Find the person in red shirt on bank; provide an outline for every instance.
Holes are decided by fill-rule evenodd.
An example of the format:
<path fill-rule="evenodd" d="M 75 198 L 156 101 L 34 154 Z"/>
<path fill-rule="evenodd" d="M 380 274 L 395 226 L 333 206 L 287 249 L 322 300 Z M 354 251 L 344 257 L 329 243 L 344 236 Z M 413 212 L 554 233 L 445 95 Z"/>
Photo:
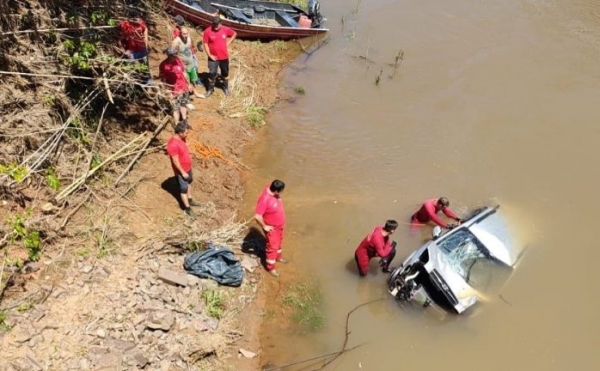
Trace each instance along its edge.
<path fill-rule="evenodd" d="M 191 184 L 193 181 L 191 156 L 186 141 L 189 131 L 189 127 L 185 122 L 180 122 L 175 127 L 175 135 L 171 137 L 167 143 L 166 149 L 171 161 L 172 168 L 177 179 L 180 191 L 181 199 L 184 209 L 184 213 L 193 218 L 195 215 L 190 206 L 200 206 L 201 204 L 193 200 L 191 192 Z"/>
<path fill-rule="evenodd" d="M 159 76 L 162 82 L 168 85 L 170 92 L 170 98 L 173 109 L 174 125 L 175 125 L 179 122 L 180 118 L 187 124 L 187 108 L 186 106 L 189 102 L 189 93 L 192 88 L 191 84 L 187 79 L 186 69 L 182 61 L 177 56 L 177 52 L 174 48 L 170 47 L 166 49 L 167 58 L 159 65 Z"/>
<path fill-rule="evenodd" d="M 412 227 L 425 224 L 432 221 L 441 227 L 450 229 L 454 228 L 457 224 L 449 224 L 436 215 L 441 211 L 448 217 L 454 220 L 459 224 L 462 222 L 449 207 L 450 203 L 446 197 L 441 197 L 438 199 L 430 199 L 425 201 L 419 210 L 412 215 L 411 222 Z"/>
<path fill-rule="evenodd" d="M 152 84 L 148 59 L 148 29 L 146 23 L 141 19 L 139 10 L 132 9 L 130 12 L 128 19 L 119 23 L 120 36 L 120 40 L 123 47 L 125 55 L 132 61 L 145 64 L 148 69 L 146 73 L 147 80 L 146 84 Z"/>
<path fill-rule="evenodd" d="M 391 236 L 398 227 L 398 223 L 394 220 L 387 220 L 384 226 L 378 226 L 369 234 L 363 239 L 355 251 L 355 259 L 360 276 L 365 277 L 368 273 L 370 268 L 369 265 L 370 260 L 376 256 L 380 257 L 380 267 L 384 273 L 389 273 L 390 269 L 389 265 L 396 254 L 396 243 L 391 240 Z"/>
<path fill-rule="evenodd" d="M 282 243 L 286 218 L 281 195 L 285 187 L 284 181 L 279 180 L 275 180 L 263 190 L 259 197 L 256 205 L 254 217 L 262 228 L 266 235 L 266 262 L 265 267 L 267 271 L 276 277 L 280 276 L 275 267 L 275 262 L 287 262 L 282 256 Z"/>
<path fill-rule="evenodd" d="M 215 16 L 212 21 L 212 26 L 205 29 L 203 35 L 203 42 L 204 48 L 208 56 L 208 64 L 209 72 L 208 87 L 205 96 L 207 98 L 213 94 L 218 68 L 220 71 L 220 75 L 222 79 L 223 86 L 223 90 L 226 96 L 230 95 L 228 87 L 229 63 L 229 56 L 228 47 L 233 42 L 237 35 L 235 31 L 228 27 L 221 25 L 221 20 L 219 16 Z"/>

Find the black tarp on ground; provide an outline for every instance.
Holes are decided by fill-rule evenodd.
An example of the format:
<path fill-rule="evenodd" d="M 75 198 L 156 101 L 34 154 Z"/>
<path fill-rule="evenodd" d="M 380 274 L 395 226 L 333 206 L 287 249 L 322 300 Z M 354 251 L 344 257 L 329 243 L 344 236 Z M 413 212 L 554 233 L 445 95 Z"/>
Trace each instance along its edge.
<path fill-rule="evenodd" d="M 222 285 L 237 287 L 241 285 L 244 277 L 244 272 L 241 264 L 232 251 L 225 247 L 214 247 L 211 244 L 207 250 L 192 253 L 186 256 L 184 260 L 184 269 L 189 273 L 202 278 L 210 278 Z"/>

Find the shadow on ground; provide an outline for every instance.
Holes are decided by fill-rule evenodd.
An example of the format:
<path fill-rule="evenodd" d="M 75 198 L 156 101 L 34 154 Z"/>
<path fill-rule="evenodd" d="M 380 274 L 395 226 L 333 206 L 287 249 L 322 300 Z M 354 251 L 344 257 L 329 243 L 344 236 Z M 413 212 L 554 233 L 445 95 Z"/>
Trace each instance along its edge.
<path fill-rule="evenodd" d="M 264 235 L 261 230 L 255 227 L 250 227 L 246 235 L 243 240 L 242 245 L 242 251 L 247 254 L 253 255 L 261 259 L 261 265 L 265 266 L 266 262 L 265 260 L 266 258 L 265 252 L 266 246 L 266 239 Z"/>

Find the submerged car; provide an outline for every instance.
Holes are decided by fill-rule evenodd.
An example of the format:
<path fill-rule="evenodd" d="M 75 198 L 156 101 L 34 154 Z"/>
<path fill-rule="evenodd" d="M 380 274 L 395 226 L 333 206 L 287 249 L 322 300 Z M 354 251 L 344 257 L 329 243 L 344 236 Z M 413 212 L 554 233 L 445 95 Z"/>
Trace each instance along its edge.
<path fill-rule="evenodd" d="M 401 266 L 392 271 L 388 279 L 388 291 L 397 299 L 404 302 L 410 302 L 422 307 L 437 306 L 449 312 L 462 313 L 479 301 L 485 300 L 504 284 L 512 272 L 516 262 L 520 257 L 520 251 L 516 248 L 499 210 L 499 206 L 477 209 L 460 225 L 442 234 L 441 228 L 434 227 L 433 238 L 409 256 Z"/>

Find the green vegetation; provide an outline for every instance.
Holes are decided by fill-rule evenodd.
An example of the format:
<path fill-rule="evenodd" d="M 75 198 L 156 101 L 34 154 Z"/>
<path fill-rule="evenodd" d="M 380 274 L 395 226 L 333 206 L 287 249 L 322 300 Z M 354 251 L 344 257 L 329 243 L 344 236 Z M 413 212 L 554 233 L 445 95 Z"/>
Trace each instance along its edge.
<path fill-rule="evenodd" d="M 255 105 L 250 105 L 252 106 L 248 107 L 247 114 L 247 121 L 250 125 L 251 126 L 255 128 L 262 126 L 264 123 L 264 117 L 266 114 L 268 110 L 264 107 L 260 107 Z"/>
<path fill-rule="evenodd" d="M 202 292 L 202 298 L 204 299 L 206 307 L 205 310 L 209 316 L 217 319 L 221 319 L 223 315 L 224 311 L 224 301 L 221 292 L 217 290 L 213 290 L 209 289 Z"/>
<path fill-rule="evenodd" d="M 12 164 L 4 165 L 0 164 L 0 174 L 6 174 L 12 178 L 15 182 L 19 183 L 23 181 L 25 177 L 29 174 L 29 171 L 24 167 L 14 163 Z"/>
<path fill-rule="evenodd" d="M 11 330 L 11 327 L 7 325 L 5 321 L 6 321 L 7 317 L 7 313 L 3 311 L 0 311 L 0 331 L 2 331 L 6 332 Z"/>
<path fill-rule="evenodd" d="M 22 303 L 24 304 L 20 304 L 17 308 L 17 311 L 21 313 L 25 312 L 33 308 L 33 304 L 29 303 Z"/>
<path fill-rule="evenodd" d="M 295 93 L 299 95 L 305 95 L 306 93 L 304 88 L 300 86 L 296 86 L 294 89 Z"/>
<path fill-rule="evenodd" d="M 293 310 L 292 319 L 305 330 L 314 331 L 321 330 L 324 326 L 324 319 L 320 311 L 323 299 L 320 289 L 315 285 L 310 286 L 306 284 L 300 283 L 292 285 L 287 293 L 283 296 L 283 305 Z"/>
<path fill-rule="evenodd" d="M 42 243 L 41 237 L 39 231 L 27 228 L 25 224 L 27 217 L 31 215 L 31 210 L 27 210 L 26 214 L 16 214 L 9 218 L 5 219 L 5 223 L 10 227 L 11 242 L 22 241 L 24 246 L 28 251 L 28 260 L 35 261 L 39 260 L 41 251 Z"/>
<path fill-rule="evenodd" d="M 59 180 L 54 168 L 50 167 L 46 169 L 46 175 L 45 179 L 47 184 L 50 188 L 54 190 L 58 190 L 61 186 L 60 180 Z"/>

